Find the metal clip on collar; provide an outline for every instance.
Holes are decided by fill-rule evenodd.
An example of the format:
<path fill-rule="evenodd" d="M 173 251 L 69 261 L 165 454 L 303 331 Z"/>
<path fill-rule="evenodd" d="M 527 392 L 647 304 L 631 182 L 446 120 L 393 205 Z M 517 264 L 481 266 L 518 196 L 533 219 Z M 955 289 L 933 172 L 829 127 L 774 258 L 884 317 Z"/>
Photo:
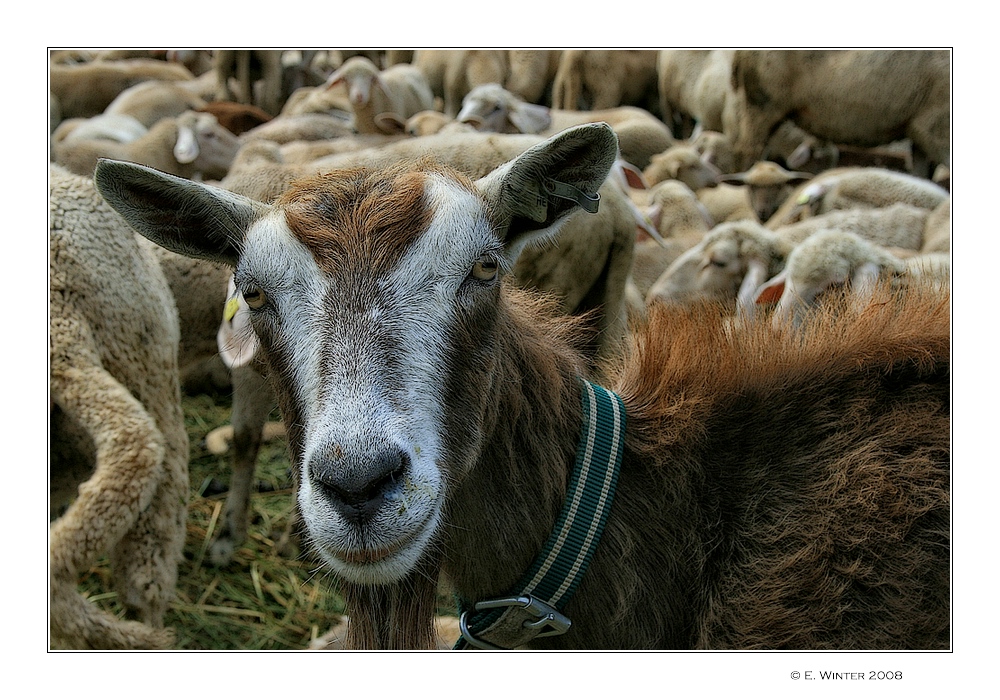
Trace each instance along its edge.
<path fill-rule="evenodd" d="M 556 636 L 566 633 L 571 625 L 571 620 L 554 608 L 546 603 L 529 595 L 518 596 L 481 601 L 475 604 L 474 609 L 477 612 L 496 608 L 517 606 L 521 608 L 520 612 L 537 617 L 534 621 L 527 620 L 522 623 L 522 627 L 537 631 L 531 638 L 538 637 Z M 462 613 L 459 621 L 461 634 L 471 645 L 481 649 L 494 650 L 502 650 L 502 647 L 495 646 L 483 640 L 477 638 L 468 630 L 467 619 L 468 611 Z"/>
<path fill-rule="evenodd" d="M 560 182 L 553 179 L 549 179 L 544 182 L 544 188 L 549 195 L 572 201 L 589 213 L 596 213 L 599 208 L 600 197 L 599 193 L 591 195 L 567 183 Z"/>

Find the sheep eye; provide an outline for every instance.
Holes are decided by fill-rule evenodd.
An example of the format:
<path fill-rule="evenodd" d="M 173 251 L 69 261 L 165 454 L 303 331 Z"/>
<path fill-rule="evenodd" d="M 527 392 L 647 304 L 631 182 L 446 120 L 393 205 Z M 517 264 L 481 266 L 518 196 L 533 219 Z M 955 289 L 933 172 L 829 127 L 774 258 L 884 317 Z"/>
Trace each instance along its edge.
<path fill-rule="evenodd" d="M 267 302 L 267 298 L 264 292 L 259 287 L 254 287 L 243 293 L 243 298 L 249 308 L 254 309 L 260 309 Z"/>
<path fill-rule="evenodd" d="M 484 255 L 474 264 L 471 273 L 472 277 L 481 281 L 490 281 L 496 278 L 498 266 L 496 260 L 490 257 Z"/>

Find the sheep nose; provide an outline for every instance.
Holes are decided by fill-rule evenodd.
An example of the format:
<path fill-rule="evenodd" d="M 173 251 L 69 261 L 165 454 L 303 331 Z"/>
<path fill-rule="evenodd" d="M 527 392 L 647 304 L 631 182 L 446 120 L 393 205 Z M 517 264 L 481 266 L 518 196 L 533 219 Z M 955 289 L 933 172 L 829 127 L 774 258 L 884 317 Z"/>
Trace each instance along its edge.
<path fill-rule="evenodd" d="M 325 496 L 328 501 L 347 521 L 359 525 L 371 520 L 379 510 L 388 495 L 400 486 L 410 463 L 409 455 L 400 449 L 388 447 L 357 456 L 345 456 L 338 446 L 315 454 L 309 459 L 308 472 L 311 483 Z"/>

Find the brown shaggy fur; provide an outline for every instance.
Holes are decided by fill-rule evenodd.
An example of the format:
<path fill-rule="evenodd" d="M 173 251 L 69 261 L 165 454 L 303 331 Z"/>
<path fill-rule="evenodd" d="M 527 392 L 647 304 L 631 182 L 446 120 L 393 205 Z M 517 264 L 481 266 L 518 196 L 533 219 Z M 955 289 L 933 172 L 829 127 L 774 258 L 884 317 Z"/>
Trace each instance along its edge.
<path fill-rule="evenodd" d="M 625 457 L 609 525 L 585 579 L 565 611 L 574 621 L 567 635 L 536 640 L 536 646 L 553 648 L 942 649 L 949 645 L 949 299 L 920 292 L 886 298 L 855 317 L 836 305 L 816 315 L 800 335 L 776 333 L 766 324 L 734 330 L 717 307 L 682 309 L 654 306 L 648 327 L 637 330 L 627 359 L 612 374 L 629 413 Z M 499 377 L 487 386 L 489 419 L 483 421 L 486 450 L 451 498 L 444 569 L 459 595 L 469 601 L 508 594 L 550 531 L 561 503 L 578 428 L 578 396 L 562 342 L 546 349 L 532 319 L 504 340 L 518 345 L 497 351 L 521 377 Z M 514 299 L 518 314 L 534 314 Z M 526 390 L 494 392 L 496 385 Z"/>

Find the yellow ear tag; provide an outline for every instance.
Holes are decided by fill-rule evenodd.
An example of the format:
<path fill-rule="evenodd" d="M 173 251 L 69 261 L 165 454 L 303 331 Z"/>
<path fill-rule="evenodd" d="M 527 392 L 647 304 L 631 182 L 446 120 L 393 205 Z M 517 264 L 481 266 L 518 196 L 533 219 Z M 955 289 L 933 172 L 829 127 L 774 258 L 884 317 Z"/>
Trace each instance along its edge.
<path fill-rule="evenodd" d="M 228 322 L 232 320 L 237 312 L 239 307 L 239 298 L 235 296 L 227 300 L 224 310 L 224 320 Z"/>

